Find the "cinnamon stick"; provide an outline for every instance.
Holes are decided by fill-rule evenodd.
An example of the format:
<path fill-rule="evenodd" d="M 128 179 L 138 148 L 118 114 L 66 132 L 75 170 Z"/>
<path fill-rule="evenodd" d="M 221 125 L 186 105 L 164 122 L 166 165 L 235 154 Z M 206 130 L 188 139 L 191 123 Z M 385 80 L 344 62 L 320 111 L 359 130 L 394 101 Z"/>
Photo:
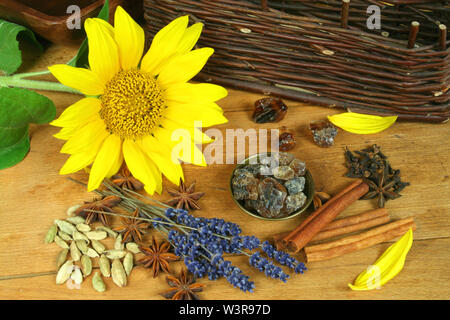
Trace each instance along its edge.
<path fill-rule="evenodd" d="M 343 233 L 339 233 L 334 235 L 334 236 L 356 231 L 362 230 L 381 224 L 385 223 L 389 221 L 389 216 L 387 210 L 384 208 L 380 208 L 373 210 L 359 214 L 350 216 L 335 220 L 331 222 L 325 227 L 322 230 L 317 236 L 312 239 L 313 242 L 314 240 L 330 238 L 321 236 L 321 234 L 325 232 L 330 230 L 335 229 L 345 228 L 350 226 L 354 226 L 354 229 L 348 229 Z M 290 231 L 274 235 L 273 238 L 277 250 L 281 250 L 283 247 L 281 240 L 289 235 Z M 376 220 L 372 221 L 366 225 L 362 225 L 362 223 L 371 220 Z M 374 222 L 379 222 L 377 224 Z M 380 219 L 377 218 L 384 218 Z"/>
<path fill-rule="evenodd" d="M 416 228 L 414 221 L 410 221 L 410 222 L 402 224 L 386 231 L 381 233 L 375 234 L 369 233 L 373 235 L 366 237 L 366 236 L 370 231 L 361 234 L 361 239 L 350 243 L 332 247 L 327 249 L 315 251 L 310 249 L 316 246 L 306 247 L 305 252 L 307 262 L 320 261 L 329 259 L 337 257 L 342 255 L 373 246 L 380 243 L 391 240 L 397 237 L 401 236 L 411 228 L 412 228 L 413 232 Z"/>
<path fill-rule="evenodd" d="M 330 203 L 326 208 L 321 210 L 320 214 L 316 214 L 305 226 L 300 229 L 300 231 L 288 236 L 287 245 L 288 249 L 294 252 L 298 252 L 300 250 L 317 234 L 339 214 L 351 204 L 367 193 L 369 188 L 367 184 L 360 182 L 357 186 Z"/>
<path fill-rule="evenodd" d="M 363 182 L 362 179 L 356 179 L 356 180 L 333 197 L 322 206 L 320 207 L 304 220 L 301 224 L 282 239 L 284 245 L 298 233 L 312 220 L 319 215 L 322 211 L 326 209 L 333 203 L 342 196 L 356 187 Z"/>
<path fill-rule="evenodd" d="M 363 230 L 368 229 L 372 227 L 381 225 L 389 222 L 390 218 L 388 214 L 372 219 L 367 220 L 354 224 L 338 228 L 323 231 L 317 234 L 311 241 L 316 241 L 328 239 L 342 235 L 348 234 L 354 232 Z"/>
<path fill-rule="evenodd" d="M 363 239 L 378 235 L 399 227 L 406 224 L 410 224 L 414 222 L 413 218 L 406 218 L 389 223 L 366 231 L 359 234 L 353 235 L 338 239 L 337 240 L 325 243 L 314 245 L 307 247 L 308 249 L 305 248 L 305 251 L 311 252 L 327 250 L 332 248 L 350 244 L 360 241 Z"/>

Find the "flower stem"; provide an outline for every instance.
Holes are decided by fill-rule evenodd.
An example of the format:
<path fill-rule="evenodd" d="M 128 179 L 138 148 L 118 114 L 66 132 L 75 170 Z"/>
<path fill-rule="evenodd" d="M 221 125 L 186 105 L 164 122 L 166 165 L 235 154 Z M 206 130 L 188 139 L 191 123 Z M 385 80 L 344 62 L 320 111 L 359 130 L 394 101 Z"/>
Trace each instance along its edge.
<path fill-rule="evenodd" d="M 71 88 L 64 85 L 60 83 L 49 81 L 36 80 L 32 80 L 22 79 L 22 77 L 27 76 L 36 76 L 45 73 L 37 73 L 22 74 L 21 77 L 17 77 L 17 75 L 11 76 L 0 76 L 0 87 L 18 87 L 22 88 L 39 90 L 54 91 L 71 93 L 76 94 L 83 94 L 77 90 Z"/>
<path fill-rule="evenodd" d="M 18 79 L 26 78 L 36 76 L 51 74 L 49 70 L 45 70 L 43 71 L 33 72 L 25 73 L 21 73 L 15 74 L 12 76 L 11 77 Z"/>

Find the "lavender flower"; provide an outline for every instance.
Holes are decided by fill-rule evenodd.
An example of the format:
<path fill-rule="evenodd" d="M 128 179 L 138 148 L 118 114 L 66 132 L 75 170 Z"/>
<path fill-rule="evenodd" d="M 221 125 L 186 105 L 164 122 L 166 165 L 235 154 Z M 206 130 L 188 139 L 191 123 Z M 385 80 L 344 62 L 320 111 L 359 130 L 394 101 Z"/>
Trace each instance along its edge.
<path fill-rule="evenodd" d="M 214 218 L 210 219 L 204 218 L 198 218 L 190 215 L 187 211 L 169 208 L 164 212 L 168 220 L 189 228 L 187 229 L 179 228 L 185 231 L 183 232 L 172 230 L 168 231 L 168 238 L 175 248 L 175 254 L 183 257 L 188 270 L 198 277 L 208 276 L 211 281 L 224 277 L 234 286 L 244 291 L 253 291 L 254 283 L 250 281 L 248 276 L 244 275 L 240 269 L 234 266 L 230 262 L 223 259 L 223 253 L 243 253 L 249 255 L 249 263 L 268 277 L 286 282 L 289 277 L 282 269 L 266 258 L 262 257 L 260 250 L 250 255 L 243 250 L 252 251 L 259 248 L 270 258 L 281 264 L 286 266 L 298 273 L 303 273 L 306 269 L 303 263 L 299 262 L 287 253 L 277 250 L 267 241 L 261 242 L 256 236 L 240 236 L 241 230 L 239 226 L 221 219 Z"/>

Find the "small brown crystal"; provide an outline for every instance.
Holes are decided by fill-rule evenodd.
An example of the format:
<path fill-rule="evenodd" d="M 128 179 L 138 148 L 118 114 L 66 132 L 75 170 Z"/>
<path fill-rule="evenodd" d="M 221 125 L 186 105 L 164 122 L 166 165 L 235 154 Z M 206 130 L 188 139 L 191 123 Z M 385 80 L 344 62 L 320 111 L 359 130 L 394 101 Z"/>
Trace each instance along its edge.
<path fill-rule="evenodd" d="M 296 143 L 293 131 L 284 126 L 282 126 L 279 130 L 280 134 L 279 135 L 279 150 L 282 151 L 287 151 L 291 150 L 295 147 Z"/>
<path fill-rule="evenodd" d="M 277 122 L 281 121 L 285 116 L 287 112 L 288 107 L 285 105 L 281 99 L 272 97 L 263 98 L 256 101 L 254 106 L 254 110 L 252 118 L 256 123 L 260 123 Z"/>
<path fill-rule="evenodd" d="M 310 123 L 309 127 L 311 132 L 313 136 L 314 142 L 321 147 L 330 147 L 334 144 L 334 140 L 338 132 L 336 127 L 330 122 L 326 120 L 317 120 L 319 121 L 314 121 Z"/>

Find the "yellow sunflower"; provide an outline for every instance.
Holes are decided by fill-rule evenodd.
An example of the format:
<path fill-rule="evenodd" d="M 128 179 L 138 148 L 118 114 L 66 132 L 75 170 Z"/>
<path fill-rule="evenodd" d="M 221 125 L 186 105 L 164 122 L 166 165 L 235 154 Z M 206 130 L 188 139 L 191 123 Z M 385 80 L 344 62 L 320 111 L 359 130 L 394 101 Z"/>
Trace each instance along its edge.
<path fill-rule="evenodd" d="M 200 35 L 203 25 L 198 23 L 188 27 L 188 16 L 177 18 L 156 34 L 147 53 L 142 57 L 144 46 L 144 31 L 120 6 L 116 9 L 113 26 L 98 18 L 86 19 L 85 24 L 89 47 L 89 69 L 77 68 L 62 64 L 49 67 L 50 72 L 64 85 L 78 90 L 87 96 L 69 107 L 51 124 L 63 128 L 54 137 L 67 140 L 60 151 L 70 155 L 59 174 L 73 173 L 91 165 L 88 186 L 88 192 L 96 189 L 106 177 L 110 177 L 118 171 L 124 161 L 133 175 L 144 183 L 147 193 L 162 192 L 162 173 L 177 186 L 183 177 L 181 162 L 205 166 L 206 162 L 197 144 L 207 143 L 212 141 L 198 128 L 194 127 L 194 121 L 202 121 L 202 128 L 227 122 L 222 110 L 215 102 L 226 96 L 227 92 L 223 87 L 206 83 L 194 84 L 188 83 L 203 67 L 215 50 L 211 48 L 193 49 Z M 180 138 L 174 140 L 172 135 L 176 129 L 185 129 L 190 135 L 190 139 Z M 178 153 L 172 155 L 173 146 L 182 147 Z"/>

